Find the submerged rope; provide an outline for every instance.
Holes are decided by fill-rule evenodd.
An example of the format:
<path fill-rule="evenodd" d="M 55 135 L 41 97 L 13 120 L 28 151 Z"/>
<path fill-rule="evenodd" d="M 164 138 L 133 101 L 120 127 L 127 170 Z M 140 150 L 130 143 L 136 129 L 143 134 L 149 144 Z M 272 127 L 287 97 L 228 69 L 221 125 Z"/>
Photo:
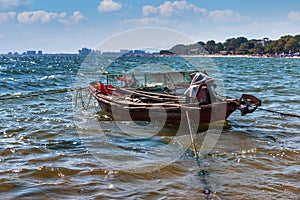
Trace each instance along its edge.
<path fill-rule="evenodd" d="M 19 99 L 24 98 L 36 97 L 36 96 L 52 94 L 62 93 L 75 91 L 84 90 L 88 88 L 86 87 L 81 87 L 79 88 L 69 88 L 57 89 L 49 90 L 39 91 L 35 91 L 25 94 L 9 94 L 8 96 L 4 96 L 0 97 L 0 101 L 9 100 Z"/>
<path fill-rule="evenodd" d="M 257 108 L 260 110 L 261 110 L 273 113 L 278 114 L 282 116 L 291 117 L 300 118 L 300 115 L 285 113 L 281 112 L 267 109 L 261 108 Z"/>
<path fill-rule="evenodd" d="M 188 111 L 186 111 L 187 120 L 189 128 L 189 131 L 191 139 L 193 149 L 197 164 L 199 168 L 199 172 L 197 174 L 200 178 L 201 176 L 201 181 L 203 185 L 203 194 L 207 195 L 206 196 L 206 199 L 210 199 L 211 190 L 209 189 L 209 185 L 207 179 L 206 181 L 206 176 L 210 174 L 205 170 L 201 169 L 201 161 L 198 153 L 196 147 L 192 132 L 192 128 L 190 123 L 189 114 L 188 116 Z"/>

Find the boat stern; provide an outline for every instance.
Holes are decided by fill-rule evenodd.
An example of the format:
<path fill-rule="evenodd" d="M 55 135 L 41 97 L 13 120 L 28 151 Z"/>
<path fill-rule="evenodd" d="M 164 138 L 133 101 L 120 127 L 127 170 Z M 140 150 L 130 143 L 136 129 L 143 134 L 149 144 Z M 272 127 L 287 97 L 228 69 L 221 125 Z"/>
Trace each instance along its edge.
<path fill-rule="evenodd" d="M 252 113 L 260 106 L 261 106 L 261 100 L 258 98 L 252 95 L 247 94 L 243 94 L 240 98 L 238 102 L 239 106 L 238 108 L 241 112 L 242 117 L 243 116 L 247 114 Z"/>

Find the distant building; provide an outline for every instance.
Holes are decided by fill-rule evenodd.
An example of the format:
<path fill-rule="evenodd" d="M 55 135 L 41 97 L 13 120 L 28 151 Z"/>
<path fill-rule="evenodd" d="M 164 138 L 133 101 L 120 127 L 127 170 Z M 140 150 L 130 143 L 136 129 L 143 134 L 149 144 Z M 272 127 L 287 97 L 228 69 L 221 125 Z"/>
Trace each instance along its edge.
<path fill-rule="evenodd" d="M 134 53 L 135 54 L 141 54 L 139 55 L 144 54 L 146 53 L 146 52 L 142 50 L 134 50 L 133 54 Z"/>
<path fill-rule="evenodd" d="M 129 50 L 127 49 L 121 49 L 120 52 L 121 54 L 125 54 L 129 52 Z"/>
<path fill-rule="evenodd" d="M 43 55 L 42 51 L 40 49 L 37 54 L 38 55 Z"/>
<path fill-rule="evenodd" d="M 225 50 L 221 51 L 218 52 L 222 55 L 227 55 L 229 53 Z"/>
<path fill-rule="evenodd" d="M 123 55 L 119 52 L 102 52 L 102 55 L 109 56 L 120 56 Z"/>
<path fill-rule="evenodd" d="M 269 38 L 265 37 L 264 39 L 263 37 L 263 46 L 267 46 L 269 42 Z"/>
<path fill-rule="evenodd" d="M 101 53 L 101 51 L 99 50 L 93 50 L 92 52 L 97 55 L 100 55 Z"/>
<path fill-rule="evenodd" d="M 27 52 L 26 50 L 26 55 L 36 55 L 36 51 L 34 50 L 28 50 Z"/>
<path fill-rule="evenodd" d="M 91 51 L 91 49 L 85 48 L 80 49 L 82 50 L 78 50 L 79 55 L 82 55 L 87 56 Z"/>
<path fill-rule="evenodd" d="M 267 46 L 269 42 L 269 38 L 266 37 L 262 39 L 257 41 L 257 43 L 263 46 Z"/>

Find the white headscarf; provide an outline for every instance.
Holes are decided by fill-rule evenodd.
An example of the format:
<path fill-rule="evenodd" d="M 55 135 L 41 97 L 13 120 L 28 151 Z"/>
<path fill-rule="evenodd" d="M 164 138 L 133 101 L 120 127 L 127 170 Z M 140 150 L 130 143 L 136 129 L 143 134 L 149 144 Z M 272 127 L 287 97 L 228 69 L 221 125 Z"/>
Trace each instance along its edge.
<path fill-rule="evenodd" d="M 189 87 L 185 92 L 184 95 L 189 96 L 191 98 L 196 98 L 196 96 L 198 92 L 201 87 L 202 86 L 209 83 L 214 81 L 214 79 L 210 77 L 203 73 L 199 72 L 200 73 L 196 73 L 196 74 L 193 78 Z"/>

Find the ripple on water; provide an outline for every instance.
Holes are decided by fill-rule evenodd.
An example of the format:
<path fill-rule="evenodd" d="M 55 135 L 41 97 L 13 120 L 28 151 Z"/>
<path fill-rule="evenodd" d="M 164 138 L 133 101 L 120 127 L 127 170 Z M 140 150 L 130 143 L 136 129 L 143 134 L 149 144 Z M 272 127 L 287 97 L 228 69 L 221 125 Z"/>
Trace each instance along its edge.
<path fill-rule="evenodd" d="M 130 173 L 112 168 L 112 164 L 120 163 L 120 165 L 129 166 L 129 158 L 140 166 L 148 166 L 146 161 L 155 157 L 163 159 L 167 153 L 162 151 L 154 155 L 150 153 L 171 142 L 172 134 L 159 135 L 148 138 L 143 134 L 125 134 L 116 128 L 113 122 L 102 115 L 97 114 L 99 107 L 92 107 L 88 112 L 92 111 L 91 116 L 101 121 L 101 128 L 84 128 L 74 125 L 71 94 L 65 92 L 65 88 L 71 88 L 82 59 L 76 56 L 10 57 L 0 56 L 0 112 L 1 116 L 0 125 L 0 186 L 1 199 L 179 199 L 207 199 L 203 192 L 203 180 L 196 174 L 200 171 L 190 150 L 177 157 L 170 165 L 150 172 Z M 291 118 L 283 118 L 279 115 L 262 111 L 257 112 L 243 117 L 237 112 L 229 117 L 230 125 L 223 132 L 217 143 L 209 154 L 202 159 L 201 168 L 209 173 L 205 178 L 212 193 L 213 199 L 299 199 L 300 148 L 299 119 Z M 216 65 L 219 69 L 228 96 L 238 98 L 244 93 L 251 93 L 263 100 L 262 108 L 297 114 L 300 105 L 299 68 L 299 59 L 214 58 L 212 63 L 206 58 L 191 58 L 191 63 L 202 67 Z M 150 58 L 141 58 L 141 64 L 157 62 L 166 65 L 173 64 L 175 69 L 185 69 L 192 67 L 179 58 Z M 119 72 L 137 65 L 138 58 L 124 58 L 113 64 L 112 72 Z M 101 162 L 94 157 L 89 148 L 98 145 L 95 149 L 102 152 L 103 158 L 109 158 L 111 163 Z M 97 64 L 100 68 L 114 60 L 112 58 L 106 59 L 100 58 Z M 81 118 L 83 125 L 90 119 Z M 94 66 L 94 61 L 86 63 L 90 66 Z M 93 73 L 100 72 L 98 67 Z M 181 146 L 172 146 L 175 150 Z M 80 135 L 80 131 L 88 134 Z"/>

